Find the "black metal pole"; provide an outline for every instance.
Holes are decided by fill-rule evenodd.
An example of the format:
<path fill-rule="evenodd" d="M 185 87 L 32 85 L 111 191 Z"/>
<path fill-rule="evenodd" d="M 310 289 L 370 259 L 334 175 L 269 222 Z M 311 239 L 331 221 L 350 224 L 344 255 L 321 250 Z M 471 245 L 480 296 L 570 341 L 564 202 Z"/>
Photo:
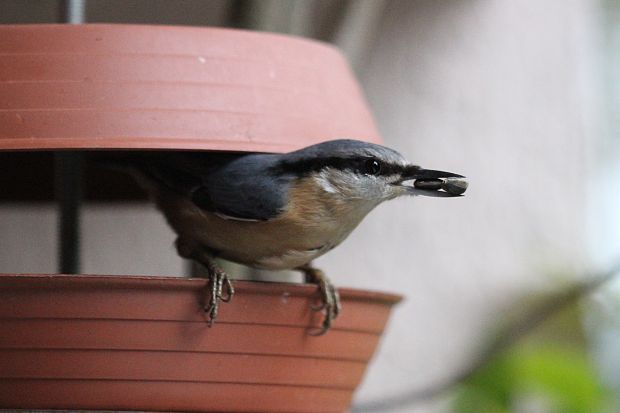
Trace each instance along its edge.
<path fill-rule="evenodd" d="M 82 156 L 80 152 L 67 151 L 55 153 L 54 161 L 55 181 L 55 195 L 59 207 L 58 234 L 58 245 L 59 273 L 75 274 L 80 272 L 80 205 L 82 197 Z M 80 24 L 84 22 L 85 0 L 66 0 L 61 3 L 61 22 L 72 24 Z"/>
<path fill-rule="evenodd" d="M 85 22 L 85 10 L 86 0 L 62 0 L 61 3 L 61 9 L 60 22 L 64 23 L 75 24 L 81 24 Z"/>
<path fill-rule="evenodd" d="M 82 159 L 81 154 L 74 152 L 57 152 L 54 160 L 55 172 L 55 186 L 56 198 L 59 208 L 58 236 L 59 272 L 66 274 L 74 274 L 79 273 L 80 267 L 79 251 L 80 247 L 80 206 L 82 195 Z"/>

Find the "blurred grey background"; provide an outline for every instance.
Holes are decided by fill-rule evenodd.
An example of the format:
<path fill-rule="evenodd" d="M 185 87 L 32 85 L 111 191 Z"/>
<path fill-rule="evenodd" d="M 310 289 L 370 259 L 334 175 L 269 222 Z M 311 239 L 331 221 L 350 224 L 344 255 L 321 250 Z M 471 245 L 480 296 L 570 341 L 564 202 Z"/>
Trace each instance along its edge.
<path fill-rule="evenodd" d="M 620 1 L 608 0 L 257 0 L 181 1 L 157 0 L 87 0 L 86 22 L 110 22 L 223 26 L 289 33 L 335 43 L 348 57 L 363 88 L 386 144 L 425 167 L 461 172 L 471 180 L 467 196 L 460 199 L 404 199 L 383 205 L 371 214 L 343 245 L 317 262 L 338 285 L 398 292 L 407 298 L 396 311 L 380 349 L 357 396 L 358 404 L 438 383 L 460 371 L 476 353 L 490 325 L 507 315 L 512 299 L 548 289 L 574 278 L 587 269 L 605 267 L 620 250 L 620 145 L 616 137 L 620 127 Z M 182 275 L 188 270 L 173 248 L 174 235 L 156 210 L 145 202 L 120 203 L 88 203 L 84 206 L 82 236 L 82 272 L 96 274 L 137 274 Z M 1 202 L 0 207 L 0 272 L 56 272 L 56 206 L 50 202 Z M 60 2 L 39 0 L 0 0 L 0 23 L 38 23 L 59 21 Z M 615 329 L 592 333 L 601 368 L 612 385 L 620 382 L 619 327 Z M 445 397 L 398 409 L 402 412 L 450 412 Z M 602 302 L 615 294 L 613 287 L 595 297 Z"/>

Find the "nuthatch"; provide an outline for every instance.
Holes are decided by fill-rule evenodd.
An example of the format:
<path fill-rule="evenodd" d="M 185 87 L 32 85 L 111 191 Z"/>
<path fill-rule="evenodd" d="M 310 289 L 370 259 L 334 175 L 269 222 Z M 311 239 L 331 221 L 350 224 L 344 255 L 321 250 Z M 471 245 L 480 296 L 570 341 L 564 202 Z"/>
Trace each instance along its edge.
<path fill-rule="evenodd" d="M 454 173 L 423 169 L 406 161 L 398 152 L 383 146 L 354 140 L 336 140 L 318 144 L 285 154 L 240 154 L 209 152 L 152 152 L 129 155 L 130 163 L 139 173 L 139 180 L 148 190 L 178 236 L 176 246 L 180 256 L 198 261 L 206 267 L 210 274 L 209 297 L 205 308 L 210 324 L 217 316 L 220 301 L 229 301 L 234 293 L 233 285 L 226 274 L 212 261 L 215 256 L 256 268 L 273 270 L 296 269 L 304 273 L 306 281 L 319 284 L 323 305 L 314 309 L 326 311 L 320 334 L 326 332 L 341 310 L 338 293 L 323 272 L 311 266 L 311 261 L 339 245 L 371 210 L 384 201 L 405 195 L 458 196 L 465 191 L 467 183 Z"/>

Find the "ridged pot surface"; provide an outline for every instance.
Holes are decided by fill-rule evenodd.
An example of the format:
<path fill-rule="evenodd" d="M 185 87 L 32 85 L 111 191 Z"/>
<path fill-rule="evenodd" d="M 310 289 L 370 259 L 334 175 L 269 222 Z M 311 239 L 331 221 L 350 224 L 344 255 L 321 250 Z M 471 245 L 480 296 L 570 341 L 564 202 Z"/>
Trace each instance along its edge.
<path fill-rule="evenodd" d="M 375 350 L 391 309 L 400 297 L 388 294 L 342 289 L 343 312 L 327 335 L 317 337 L 307 334 L 321 322 L 321 315 L 310 310 L 317 297 L 317 288 L 309 285 L 236 281 L 237 294 L 232 302 L 223 305 L 216 324 L 208 329 L 202 309 L 206 280 L 162 277 L 78 276 L 49 275 L 0 275 L 0 409 L 64 409 L 228 412 L 345 412 Z"/>
<path fill-rule="evenodd" d="M 186 27 L 89 24 L 85 25 L 0 25 L 0 150 L 65 149 L 178 149 L 283 152 L 327 140 L 346 137 L 380 143 L 380 138 L 359 87 L 341 53 L 333 47 L 318 42 L 280 35 L 227 29 Z"/>

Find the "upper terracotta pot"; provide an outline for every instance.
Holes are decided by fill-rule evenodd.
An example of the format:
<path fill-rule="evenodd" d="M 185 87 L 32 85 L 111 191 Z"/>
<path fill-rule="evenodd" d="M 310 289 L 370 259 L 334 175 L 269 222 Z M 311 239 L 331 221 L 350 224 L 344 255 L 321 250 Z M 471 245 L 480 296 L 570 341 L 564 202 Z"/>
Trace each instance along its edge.
<path fill-rule="evenodd" d="M 282 152 L 326 140 L 345 137 L 380 143 L 380 138 L 359 87 L 341 53 L 329 45 L 307 40 L 279 35 L 224 29 L 184 27 L 88 24 L 84 25 L 0 25 L 0 150 L 65 149 L 178 149 Z"/>

